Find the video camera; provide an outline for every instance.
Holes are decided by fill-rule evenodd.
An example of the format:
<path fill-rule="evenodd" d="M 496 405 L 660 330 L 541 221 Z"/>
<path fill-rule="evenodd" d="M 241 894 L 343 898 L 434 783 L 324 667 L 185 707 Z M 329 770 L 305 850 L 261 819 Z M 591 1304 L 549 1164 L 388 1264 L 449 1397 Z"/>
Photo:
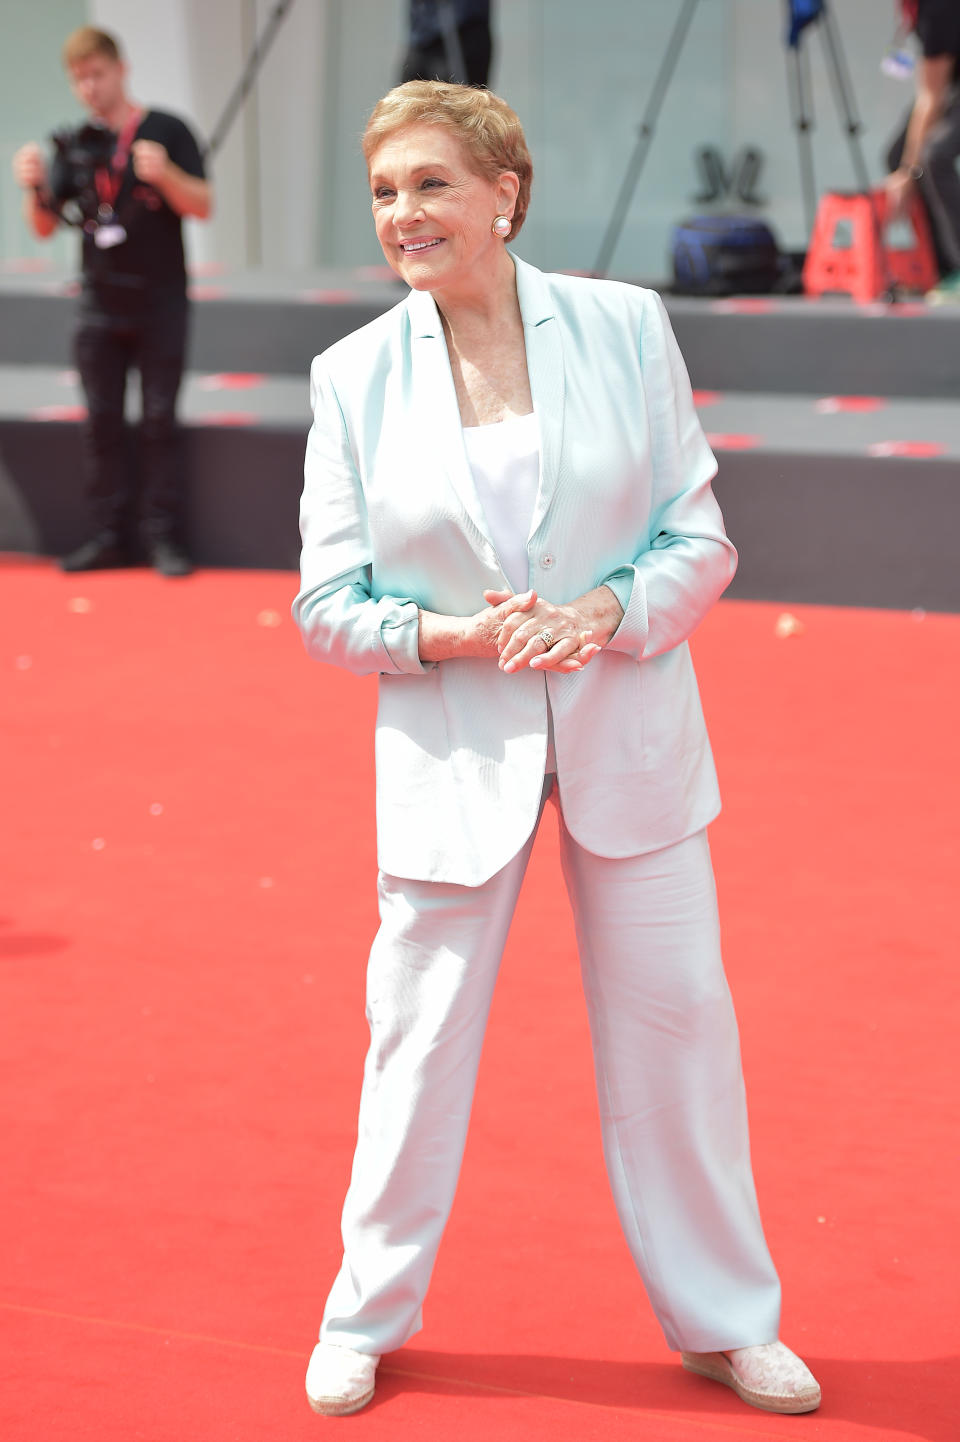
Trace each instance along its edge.
<path fill-rule="evenodd" d="M 98 201 L 95 172 L 109 165 L 116 145 L 116 134 L 106 127 L 88 121 L 74 129 L 61 129 L 51 135 L 54 151 L 50 182 L 52 196 L 58 213 L 70 223 L 80 225 L 97 215 Z"/>

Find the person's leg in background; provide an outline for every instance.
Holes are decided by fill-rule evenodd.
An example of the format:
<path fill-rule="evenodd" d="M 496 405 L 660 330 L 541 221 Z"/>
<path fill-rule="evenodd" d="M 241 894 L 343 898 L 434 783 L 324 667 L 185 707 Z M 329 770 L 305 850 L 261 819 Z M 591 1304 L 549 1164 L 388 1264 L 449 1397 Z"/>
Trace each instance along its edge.
<path fill-rule="evenodd" d="M 140 531 L 145 550 L 155 568 L 167 576 L 188 576 L 193 569 L 183 545 L 184 468 L 180 454 L 181 441 L 176 418 L 176 403 L 184 369 L 188 320 L 187 300 L 175 296 L 149 309 L 142 320 L 137 357 L 142 387 L 142 417 L 140 429 Z"/>
<path fill-rule="evenodd" d="M 124 418 L 126 379 L 132 356 L 132 338 L 127 324 L 120 318 L 83 306 L 74 339 L 74 354 L 88 413 L 81 429 L 81 451 L 85 492 L 92 522 L 93 537 L 60 561 L 64 570 L 75 571 L 116 566 L 126 564 L 125 533 L 129 500 L 129 480 Z"/>
<path fill-rule="evenodd" d="M 456 19 L 456 33 L 467 75 L 454 74 L 453 58 L 448 53 L 444 38 L 444 15 L 435 0 L 414 0 L 410 6 L 408 47 L 402 64 L 400 77 L 402 84 L 415 79 L 438 80 L 484 87 L 488 85 L 492 56 L 492 42 L 489 6 L 481 3 L 459 4 L 454 0 L 443 8 Z"/>
<path fill-rule="evenodd" d="M 960 92 L 957 93 L 947 111 L 929 135 L 923 158 L 924 175 L 920 180 L 918 190 L 928 218 L 938 267 L 942 277 L 950 278 L 960 269 L 960 178 L 957 171 L 957 160 L 960 155 Z M 902 161 L 911 109 L 886 154 L 887 173 L 896 172 Z"/>
<path fill-rule="evenodd" d="M 956 166 L 960 155 L 960 93 L 957 93 L 943 115 L 928 135 L 921 161 L 924 173 L 920 180 L 920 189 L 931 216 L 944 281 L 937 289 L 938 298 L 960 300 L 960 175 Z"/>

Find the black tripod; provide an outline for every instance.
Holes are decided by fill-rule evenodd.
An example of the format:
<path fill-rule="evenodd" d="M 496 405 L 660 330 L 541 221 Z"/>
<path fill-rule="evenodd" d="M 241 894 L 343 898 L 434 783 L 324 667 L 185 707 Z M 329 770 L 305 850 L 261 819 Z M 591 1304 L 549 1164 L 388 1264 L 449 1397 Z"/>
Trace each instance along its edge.
<path fill-rule="evenodd" d="M 699 0 L 684 0 L 673 29 L 648 102 L 639 126 L 637 139 L 595 262 L 593 274 L 599 278 L 605 276 L 620 236 L 653 139 L 657 120 Z M 821 31 L 836 103 L 847 136 L 858 187 L 869 194 L 870 183 L 860 138 L 862 126 L 856 110 L 850 77 L 839 34 L 828 3 L 824 0 L 820 14 L 813 23 L 822 22 Z M 816 191 L 813 168 L 811 131 L 813 127 L 809 59 L 802 47 L 802 30 L 795 46 L 788 47 L 794 61 L 787 60 L 792 122 L 797 130 L 801 176 L 808 233 L 812 230 L 816 208 Z"/>
<path fill-rule="evenodd" d="M 814 175 L 812 149 L 813 116 L 809 56 L 802 45 L 802 31 L 796 44 L 787 48 L 787 76 L 792 120 L 797 132 L 805 217 L 808 234 L 812 231 L 817 207 L 817 194 Z M 846 133 L 858 189 L 869 194 L 871 187 L 860 138 L 862 124 L 857 113 L 850 76 L 839 33 L 830 6 L 823 0 L 820 31 L 838 113 Z"/>

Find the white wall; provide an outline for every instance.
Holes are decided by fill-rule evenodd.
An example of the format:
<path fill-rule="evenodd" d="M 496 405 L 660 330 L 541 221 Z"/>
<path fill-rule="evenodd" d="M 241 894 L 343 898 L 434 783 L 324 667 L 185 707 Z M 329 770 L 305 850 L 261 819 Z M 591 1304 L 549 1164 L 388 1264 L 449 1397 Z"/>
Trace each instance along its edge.
<path fill-rule="evenodd" d="M 44 141 L 53 130 L 72 122 L 78 113 L 64 81 L 59 52 L 65 35 L 86 20 L 86 0 L 45 0 L 25 6 L 21 0 L 0 0 L 0 116 L 0 263 L 9 258 L 27 260 L 44 258 L 65 265 L 75 253 L 75 237 L 62 235 L 45 244 L 32 239 L 21 217 L 21 193 L 12 179 L 11 163 L 14 152 L 28 140 Z"/>
<path fill-rule="evenodd" d="M 317 197 L 321 173 L 317 161 L 325 32 L 329 7 L 321 0 L 294 0 L 274 40 L 247 100 L 210 167 L 216 186 L 216 213 L 211 223 L 188 222 L 188 246 L 193 261 L 219 261 L 231 267 L 262 264 L 275 269 L 304 269 L 318 263 Z M 181 114 L 206 138 L 210 135 L 243 71 L 245 61 L 275 8 L 275 0 L 138 0 L 89 0 L 90 21 L 120 36 L 130 62 L 132 92 L 140 101 Z"/>
<path fill-rule="evenodd" d="M 218 210 L 210 225 L 190 224 L 193 259 L 281 269 L 376 264 L 381 260 L 372 231 L 359 139 L 370 106 L 396 78 L 404 37 L 405 0 L 294 0 L 249 103 L 213 166 Z M 527 129 L 536 172 L 530 216 L 518 249 L 545 267 L 592 268 L 681 0 L 494 0 L 497 40 L 493 85 L 513 103 Z M 765 211 L 786 246 L 799 247 L 806 241 L 795 139 L 787 96 L 782 0 L 700 0 L 612 269 L 636 276 L 662 276 L 671 224 L 697 208 L 692 151 L 703 143 L 715 143 L 729 159 L 743 145 L 757 145 L 767 157 L 759 188 L 769 201 Z M 73 106 L 59 72 L 59 45 L 66 31 L 86 16 L 121 36 L 130 59 L 133 94 L 143 101 L 179 112 L 205 136 L 218 118 L 253 41 L 275 8 L 276 0 L 50 0 L 23 9 L 16 0 L 0 0 L 32 42 L 0 54 L 0 95 L 24 68 L 37 80 L 28 102 L 23 84 L 0 110 L 0 152 L 70 116 Z M 832 0 L 865 129 L 864 146 L 872 176 L 880 177 L 880 154 L 909 97 L 909 88 L 880 75 L 879 62 L 892 34 L 893 0 Z M 806 33 L 814 84 L 816 172 L 820 189 L 854 183 L 845 135 L 835 113 L 818 28 Z M 0 184 L 0 254 L 27 253 L 32 249 L 10 208 L 16 201 L 6 164 Z"/>

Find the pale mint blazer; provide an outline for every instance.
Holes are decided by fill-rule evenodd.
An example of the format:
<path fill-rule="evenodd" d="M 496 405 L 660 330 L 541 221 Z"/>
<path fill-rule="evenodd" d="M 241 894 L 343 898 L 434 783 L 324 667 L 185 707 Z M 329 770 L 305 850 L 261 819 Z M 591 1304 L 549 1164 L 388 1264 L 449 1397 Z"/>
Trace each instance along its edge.
<path fill-rule="evenodd" d="M 730 581 L 737 562 L 710 485 L 717 468 L 694 409 L 688 376 L 662 303 L 654 292 L 625 284 L 543 273 L 515 257 L 530 381 L 542 441 L 539 493 L 528 539 L 529 584 L 551 602 L 565 603 L 610 578 L 627 605 L 610 645 L 579 674 L 502 673 L 493 661 L 465 659 L 422 664 L 418 656 L 418 608 L 464 617 L 482 609 L 484 588 L 508 588 L 473 485 L 441 321 L 430 293 L 412 292 L 391 311 L 330 347 L 313 362 L 310 387 L 314 418 L 307 445 L 301 515 L 302 569 L 294 613 L 310 655 L 360 674 L 380 673 L 376 747 L 378 852 L 381 870 L 407 878 L 478 886 L 508 862 L 530 836 L 540 805 L 548 732 L 547 696 L 552 710 L 560 797 L 566 825 L 580 845 L 602 856 L 621 857 L 663 848 L 703 828 L 720 810 L 717 783 L 687 639 Z"/>

